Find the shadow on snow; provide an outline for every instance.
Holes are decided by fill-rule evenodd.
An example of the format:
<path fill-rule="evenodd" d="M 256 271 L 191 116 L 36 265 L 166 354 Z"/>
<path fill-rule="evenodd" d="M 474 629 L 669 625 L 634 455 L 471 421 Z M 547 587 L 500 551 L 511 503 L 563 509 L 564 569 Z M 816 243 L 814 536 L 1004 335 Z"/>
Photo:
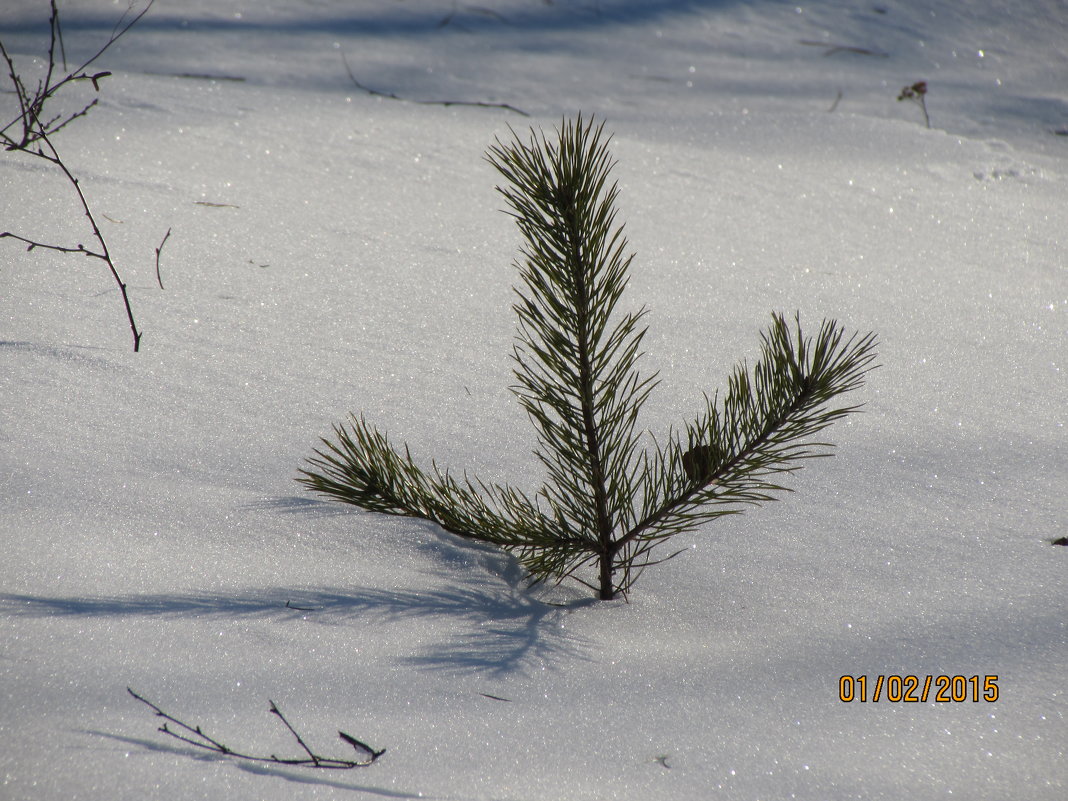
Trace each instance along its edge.
<path fill-rule="evenodd" d="M 254 774 L 281 778 L 298 784 L 312 784 L 370 794 L 387 798 L 407 799 L 426 798 L 424 794 L 391 790 L 383 788 L 331 780 L 323 777 L 324 771 L 299 772 L 294 770 L 267 764 L 244 763 L 226 755 L 189 747 L 175 746 L 141 738 L 132 737 L 96 730 L 83 730 L 84 734 L 113 740 L 126 746 L 135 746 L 146 751 L 179 755 L 206 762 L 228 762 L 238 769 Z M 328 771 L 336 776 L 338 771 Z"/>
<path fill-rule="evenodd" d="M 327 588 L 299 589 L 280 587 L 232 591 L 52 597 L 39 595 L 0 593 L 0 613 L 15 617 L 150 617 L 212 619 L 263 618 L 274 622 L 303 621 L 335 625 L 358 619 L 387 622 L 411 618 L 445 618 L 468 626 L 446 643 L 427 646 L 403 661 L 418 668 L 498 676 L 523 671 L 534 663 L 543 664 L 562 656 L 585 658 L 585 643 L 566 631 L 561 624 L 569 608 L 547 604 L 516 588 L 495 589 L 470 586 L 428 591 L 363 589 L 341 590 Z"/>
<path fill-rule="evenodd" d="M 178 30 L 188 33 L 212 32 L 325 33 L 332 35 L 357 35 L 409 37 L 431 36 L 444 32 L 489 33 L 519 30 L 551 31 L 609 27 L 613 25 L 643 23 L 674 14 L 695 13 L 705 9 L 731 7 L 741 0 L 597 0 L 563 5 L 535 4 L 502 12 L 475 5 L 459 7 L 442 2 L 403 7 L 379 5 L 339 12 L 275 17 L 191 12 L 172 9 L 160 2 L 137 25 L 138 30 Z M 114 29 L 119 14 L 71 9 L 62 13 L 63 31 L 96 31 L 107 33 Z M 12 18 L 0 26 L 0 33 L 32 33 L 48 36 L 47 15 L 38 14 L 31 18 Z M 134 10 L 144 7 L 139 1 Z"/>

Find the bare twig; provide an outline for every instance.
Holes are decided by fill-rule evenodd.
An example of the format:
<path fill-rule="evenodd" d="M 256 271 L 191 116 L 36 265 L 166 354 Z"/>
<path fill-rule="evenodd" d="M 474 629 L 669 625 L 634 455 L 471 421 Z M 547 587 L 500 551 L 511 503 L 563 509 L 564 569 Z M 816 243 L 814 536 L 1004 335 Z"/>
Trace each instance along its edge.
<path fill-rule="evenodd" d="M 385 749 L 376 750 L 345 732 L 338 731 L 339 738 L 353 747 L 357 752 L 366 754 L 366 758 L 357 760 L 326 758 L 315 754 L 285 717 L 274 702 L 270 701 L 270 713 L 278 717 L 294 737 L 303 750 L 308 754 L 308 758 L 280 758 L 273 754 L 269 756 L 257 756 L 237 751 L 208 735 L 198 726 L 192 726 L 167 713 L 155 704 L 128 688 L 128 693 L 135 699 L 150 707 L 156 715 L 167 721 L 157 730 L 163 733 L 196 747 L 239 759 L 292 766 L 300 766 L 327 769 L 349 769 L 369 766 L 385 753 Z M 169 727 L 168 722 L 178 727 L 177 731 Z"/>
<path fill-rule="evenodd" d="M 840 53 L 848 53 L 852 54 L 876 57 L 888 57 L 887 53 L 866 48 L 818 41 L 806 40 L 800 40 L 800 44 L 808 46 L 820 47 L 825 48 L 824 57 L 828 57 Z"/>
<path fill-rule="evenodd" d="M 120 290 L 134 341 L 134 351 L 137 352 L 142 334 L 138 329 L 133 315 L 126 284 L 121 278 L 112 258 L 105 239 L 80 185 L 79 181 L 70 171 L 59 155 L 49 136 L 43 128 L 38 128 L 38 139 L 48 148 L 49 152 L 38 149 L 34 154 L 57 166 L 71 184 L 77 196 L 84 213 L 92 229 L 93 235 L 100 247 L 99 251 L 89 250 L 79 243 L 75 249 L 30 242 L 30 251 L 35 245 L 63 252 L 79 252 L 105 262 Z M 18 239 L 29 241 L 22 237 L 14 236 Z M 0 237 L 11 234 L 4 232 Z"/>
<path fill-rule="evenodd" d="M 159 246 L 155 250 L 155 261 L 157 281 L 161 290 L 164 289 L 161 278 L 160 271 L 160 256 L 163 248 L 171 233 L 171 229 L 169 227 Z"/>
<path fill-rule="evenodd" d="M 81 244 L 74 247 L 47 244 L 39 242 L 8 232 L 0 232 L 0 238 L 10 238 L 27 244 L 27 252 L 30 252 L 37 248 L 52 250 L 65 253 L 82 253 L 88 255 L 97 255 L 91 253 Z"/>
<path fill-rule="evenodd" d="M 224 74 L 181 72 L 147 72 L 144 74 L 183 79 L 234 82 L 246 82 L 245 77 Z"/>
<path fill-rule="evenodd" d="M 469 12 L 473 12 L 496 20 L 500 22 L 508 22 L 505 17 L 492 9 L 478 6 L 467 6 L 464 10 Z M 459 11 L 457 3 L 454 1 L 452 10 L 441 20 L 437 23 L 436 28 L 443 28 L 451 24 Z"/>
<path fill-rule="evenodd" d="M 358 751 L 363 751 L 370 754 L 370 761 L 365 764 L 369 764 L 374 761 L 385 753 L 385 749 L 376 751 L 361 741 L 344 732 L 339 730 L 338 732 L 339 738 L 351 745 Z M 362 763 L 357 766 L 364 766 Z"/>
<path fill-rule="evenodd" d="M 51 13 L 50 20 L 51 35 L 48 55 L 49 63 L 45 79 L 31 95 L 20 80 L 15 77 L 13 65 L 5 50 L 0 46 L 16 84 L 16 92 L 20 95 L 20 114 L 0 130 L 0 139 L 9 144 L 11 140 L 6 131 L 16 124 L 22 123 L 23 129 L 23 140 L 20 144 L 24 146 L 35 141 L 36 136 L 26 141 L 26 134 L 33 132 L 34 124 L 30 114 L 38 118 L 42 105 L 66 84 L 77 81 L 88 80 L 99 90 L 99 79 L 110 76 L 111 72 L 99 72 L 92 75 L 85 74 L 87 69 L 92 64 L 149 11 L 156 0 L 148 0 L 144 8 L 132 17 L 128 17 L 129 9 L 120 18 L 107 42 L 77 68 L 66 73 L 64 77 L 52 84 L 52 79 L 55 66 L 55 47 L 58 40 L 62 51 L 62 36 L 59 24 L 59 14 L 55 0 L 50 0 Z M 30 100 L 28 107 L 21 105 L 22 100 Z M 57 128 L 49 128 L 46 132 L 54 133 Z"/>
<path fill-rule="evenodd" d="M 98 104 L 98 98 L 95 98 L 80 110 L 71 114 L 67 119 L 62 122 L 57 124 L 58 116 L 49 121 L 44 127 L 50 134 L 54 134 L 75 120 L 79 118 L 87 115 L 90 110 Z"/>
<path fill-rule="evenodd" d="M 138 351 L 141 335 L 134 318 L 126 284 L 122 280 L 99 225 L 78 180 L 63 161 L 51 137 L 75 120 L 87 114 L 97 103 L 96 97 L 78 111 L 65 117 L 61 115 L 46 117 L 44 113 L 45 105 L 65 85 L 79 81 L 89 81 L 98 92 L 100 80 L 111 75 L 108 71 L 87 72 L 87 68 L 150 9 L 155 0 L 149 0 L 141 11 L 131 16 L 132 5 L 120 18 L 106 43 L 80 66 L 57 79 L 55 73 L 58 46 L 66 70 L 65 49 L 56 1 L 50 0 L 50 40 L 47 53 L 47 65 L 44 77 L 32 91 L 26 86 L 5 46 L 0 40 L 0 53 L 5 63 L 19 106 L 19 115 L 0 130 L 0 143 L 7 151 L 19 151 L 44 160 L 59 169 L 71 185 L 91 228 L 96 245 L 93 250 L 80 243 L 73 247 L 44 243 L 6 231 L 0 233 L 0 238 L 10 238 L 28 245 L 28 252 L 38 247 L 64 253 L 81 253 L 105 262 L 120 290 L 133 337 L 134 351 Z M 17 125 L 22 129 L 17 135 L 8 132 Z M 159 253 L 157 248 L 157 279 Z"/>
<path fill-rule="evenodd" d="M 354 86 L 369 95 L 393 100 L 421 105 L 461 106 L 505 109 L 529 118 L 530 114 L 516 107 L 506 103 L 498 103 L 478 101 L 430 100 L 414 100 L 397 95 L 393 93 L 380 91 L 362 84 L 356 77 L 343 53 L 342 58 L 347 73 Z"/>
<path fill-rule="evenodd" d="M 321 760 L 307 745 L 298 733 L 284 716 L 273 701 L 269 701 L 270 705 L 270 712 L 278 717 L 293 735 L 301 747 L 308 755 L 316 767 L 320 765 Z"/>

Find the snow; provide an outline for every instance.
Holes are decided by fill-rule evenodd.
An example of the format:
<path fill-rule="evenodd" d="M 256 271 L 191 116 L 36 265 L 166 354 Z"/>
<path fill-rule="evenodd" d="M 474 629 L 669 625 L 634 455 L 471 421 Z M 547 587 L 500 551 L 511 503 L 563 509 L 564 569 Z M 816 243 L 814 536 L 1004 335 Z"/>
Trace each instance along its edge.
<path fill-rule="evenodd" d="M 55 142 L 100 216 L 145 336 L 134 354 L 118 291 L 100 262 L 0 243 L 0 799 L 460 799 L 1061 799 L 1067 796 L 1068 549 L 1050 544 L 1067 533 L 1068 263 L 1068 12 L 1062 2 L 658 2 L 627 0 L 507 0 L 478 6 L 444 0 L 163 0 L 105 56 L 99 106 Z M 580 585 L 530 591 L 513 560 L 425 525 L 315 500 L 292 480 L 313 446 L 350 412 L 361 412 L 421 458 L 529 488 L 540 480 L 530 427 L 508 389 L 516 235 L 482 155 L 495 139 L 581 111 L 608 120 L 634 261 L 628 302 L 650 306 L 646 364 L 663 378 L 641 422 L 656 433 L 683 422 L 756 345 L 774 309 L 879 333 L 879 368 L 856 397 L 866 411 L 829 430 L 837 456 L 807 466 L 784 501 L 717 522 L 679 542 L 688 552 L 645 573 L 628 601 L 594 602 Z M 57 243 L 89 236 L 66 183 L 22 153 L 0 157 L 0 229 Z M 330 771 L 254 764 L 194 749 L 164 735 L 127 686 L 233 747 L 291 757 L 300 749 L 268 711 L 270 698 L 321 755 L 346 757 L 337 728 L 388 752 L 370 768 Z M 998 675 L 997 702 L 840 702 L 840 675 Z M 47 41 L 45 2 L 4 0 L 0 37 L 29 76 Z M 86 57 L 108 37 L 125 2 L 61 1 L 67 57 Z M 898 92 L 926 79 L 932 128 Z M 409 100 L 479 100 L 524 110 L 421 104 Z M 407 100 L 368 95 L 350 82 L 345 63 L 363 85 Z M 157 286 L 153 250 L 167 240 Z"/>

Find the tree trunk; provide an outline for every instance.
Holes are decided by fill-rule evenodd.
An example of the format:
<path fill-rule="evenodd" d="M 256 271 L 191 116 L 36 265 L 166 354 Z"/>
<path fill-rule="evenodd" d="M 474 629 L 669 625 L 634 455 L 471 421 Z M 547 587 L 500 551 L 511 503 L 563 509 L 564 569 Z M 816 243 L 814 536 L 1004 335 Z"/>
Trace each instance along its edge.
<path fill-rule="evenodd" d="M 599 561 L 600 587 L 599 600 L 611 600 L 615 597 L 613 560 L 613 554 L 606 552 L 601 554 Z"/>

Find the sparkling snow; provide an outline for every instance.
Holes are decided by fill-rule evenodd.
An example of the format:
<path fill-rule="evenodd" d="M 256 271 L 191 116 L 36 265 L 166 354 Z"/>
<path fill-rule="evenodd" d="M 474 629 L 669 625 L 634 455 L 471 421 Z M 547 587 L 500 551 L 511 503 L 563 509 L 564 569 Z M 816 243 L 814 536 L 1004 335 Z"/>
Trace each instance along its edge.
<path fill-rule="evenodd" d="M 101 262 L 0 242 L 0 800 L 44 800 L 425 798 L 511 801 L 635 799 L 1062 799 L 1068 796 L 1068 549 L 1050 543 L 1068 532 L 1068 10 L 1061 0 L 736 2 L 645 0 L 163 0 L 102 59 L 100 105 L 55 138 L 102 223 L 145 335 L 135 355 L 117 288 Z M 594 603 L 580 585 L 530 591 L 513 560 L 424 524 L 317 501 L 293 481 L 297 469 L 332 425 L 359 411 L 422 459 L 532 489 L 540 479 L 530 427 L 509 391 L 517 237 L 482 154 L 495 140 L 581 112 L 607 119 L 634 262 L 627 300 L 650 308 L 645 367 L 662 376 L 641 423 L 657 434 L 693 415 L 739 360 L 753 357 L 771 311 L 799 312 L 811 328 L 825 316 L 880 336 L 879 368 L 854 398 L 866 411 L 829 430 L 836 458 L 813 462 L 790 483 L 797 493 L 684 538 L 685 554 L 645 573 L 627 602 Z M 90 236 L 67 183 L 23 153 L 0 153 L 0 229 L 63 244 Z M 267 708 L 271 698 L 322 756 L 347 756 L 338 728 L 388 752 L 372 768 L 332 771 L 259 765 L 195 749 L 155 731 L 159 721 L 126 693 L 127 686 L 235 748 L 292 756 L 300 750 Z M 840 702 L 840 675 L 998 675 L 997 702 Z M 45 0 L 3 0 L 0 35 L 28 79 L 36 79 L 48 33 Z M 61 1 L 67 59 L 86 58 L 108 37 L 126 0 Z M 926 79 L 931 130 L 900 88 Z M 426 104 L 415 100 L 502 103 L 521 109 Z M 60 106 L 75 111 L 92 93 L 82 86 Z M 154 250 L 169 227 L 168 240 L 156 283 Z M 7 93 L 0 96 L 4 122 L 18 113 Z"/>

